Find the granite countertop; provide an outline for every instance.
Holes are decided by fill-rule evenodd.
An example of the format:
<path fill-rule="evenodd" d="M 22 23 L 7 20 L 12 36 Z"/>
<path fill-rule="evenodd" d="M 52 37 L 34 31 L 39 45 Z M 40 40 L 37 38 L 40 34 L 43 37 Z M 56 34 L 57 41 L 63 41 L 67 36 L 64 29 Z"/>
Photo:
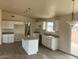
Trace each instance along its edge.
<path fill-rule="evenodd" d="M 59 38 L 59 35 L 55 34 L 43 33 L 44 35 L 48 36 L 52 36 L 58 38 Z M 33 33 L 41 33 L 37 31 L 36 31 Z"/>
<path fill-rule="evenodd" d="M 34 31 L 34 33 L 40 33 L 40 31 Z"/>
<path fill-rule="evenodd" d="M 58 38 L 59 38 L 59 35 L 54 34 L 50 34 L 44 33 L 44 35 L 48 36 L 52 36 Z"/>
<path fill-rule="evenodd" d="M 23 40 L 38 40 L 40 39 L 35 37 L 31 37 L 27 38 L 29 37 L 24 37 Z"/>
<path fill-rule="evenodd" d="M 2 32 L 2 34 L 14 34 L 14 32 Z"/>

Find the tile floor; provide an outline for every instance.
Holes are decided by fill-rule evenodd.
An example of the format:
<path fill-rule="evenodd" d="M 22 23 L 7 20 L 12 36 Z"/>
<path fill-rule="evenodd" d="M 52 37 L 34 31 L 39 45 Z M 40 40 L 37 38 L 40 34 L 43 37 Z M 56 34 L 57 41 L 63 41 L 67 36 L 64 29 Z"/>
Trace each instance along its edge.
<path fill-rule="evenodd" d="M 43 46 L 39 47 L 39 51 L 38 54 L 34 55 L 30 55 L 30 56 L 26 54 L 26 53 L 22 47 L 21 48 L 21 43 L 15 43 L 11 44 L 4 44 L 0 46 L 0 59 L 78 59 L 72 56 L 67 55 L 59 51 L 51 51 L 51 50 L 44 47 Z"/>

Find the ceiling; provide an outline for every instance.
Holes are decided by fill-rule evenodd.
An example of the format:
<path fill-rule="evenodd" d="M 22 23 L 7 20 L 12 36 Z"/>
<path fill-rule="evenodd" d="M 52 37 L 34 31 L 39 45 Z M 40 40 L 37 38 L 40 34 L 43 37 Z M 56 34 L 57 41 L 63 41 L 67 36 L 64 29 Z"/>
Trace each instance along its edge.
<path fill-rule="evenodd" d="M 70 14 L 72 11 L 72 0 L 0 0 L 0 9 L 6 10 L 6 11 L 14 13 L 21 15 L 24 15 L 24 11 L 29 8 L 31 8 L 31 15 L 32 17 L 41 18 L 49 18 L 53 17 L 57 15 L 64 14 Z M 78 6 L 76 5 L 78 5 L 77 1 L 78 3 L 78 0 L 75 0 L 75 12 L 79 11 L 78 10 Z"/>

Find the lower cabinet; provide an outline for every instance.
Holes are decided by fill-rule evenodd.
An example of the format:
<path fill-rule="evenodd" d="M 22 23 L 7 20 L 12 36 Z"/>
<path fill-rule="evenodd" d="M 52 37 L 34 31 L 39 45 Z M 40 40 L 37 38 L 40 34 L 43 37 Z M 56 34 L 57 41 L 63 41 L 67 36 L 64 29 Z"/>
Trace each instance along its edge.
<path fill-rule="evenodd" d="M 42 35 L 42 44 L 48 48 L 52 49 L 53 50 L 59 49 L 58 48 L 58 39 L 52 36 L 50 36 Z"/>
<path fill-rule="evenodd" d="M 2 39 L 3 38 L 2 42 L 5 43 L 13 43 L 14 41 L 14 34 L 3 34 L 2 37 L 3 35 Z"/>

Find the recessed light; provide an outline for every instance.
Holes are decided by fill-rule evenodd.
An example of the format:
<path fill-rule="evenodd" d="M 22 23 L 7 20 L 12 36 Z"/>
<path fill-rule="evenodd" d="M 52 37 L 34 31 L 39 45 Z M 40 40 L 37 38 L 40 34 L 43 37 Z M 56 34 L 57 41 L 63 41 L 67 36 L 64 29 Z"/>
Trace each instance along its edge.
<path fill-rule="evenodd" d="M 30 9 L 32 8 L 27 8 Z"/>
<path fill-rule="evenodd" d="M 16 16 L 12 16 L 10 17 L 14 17 Z"/>

